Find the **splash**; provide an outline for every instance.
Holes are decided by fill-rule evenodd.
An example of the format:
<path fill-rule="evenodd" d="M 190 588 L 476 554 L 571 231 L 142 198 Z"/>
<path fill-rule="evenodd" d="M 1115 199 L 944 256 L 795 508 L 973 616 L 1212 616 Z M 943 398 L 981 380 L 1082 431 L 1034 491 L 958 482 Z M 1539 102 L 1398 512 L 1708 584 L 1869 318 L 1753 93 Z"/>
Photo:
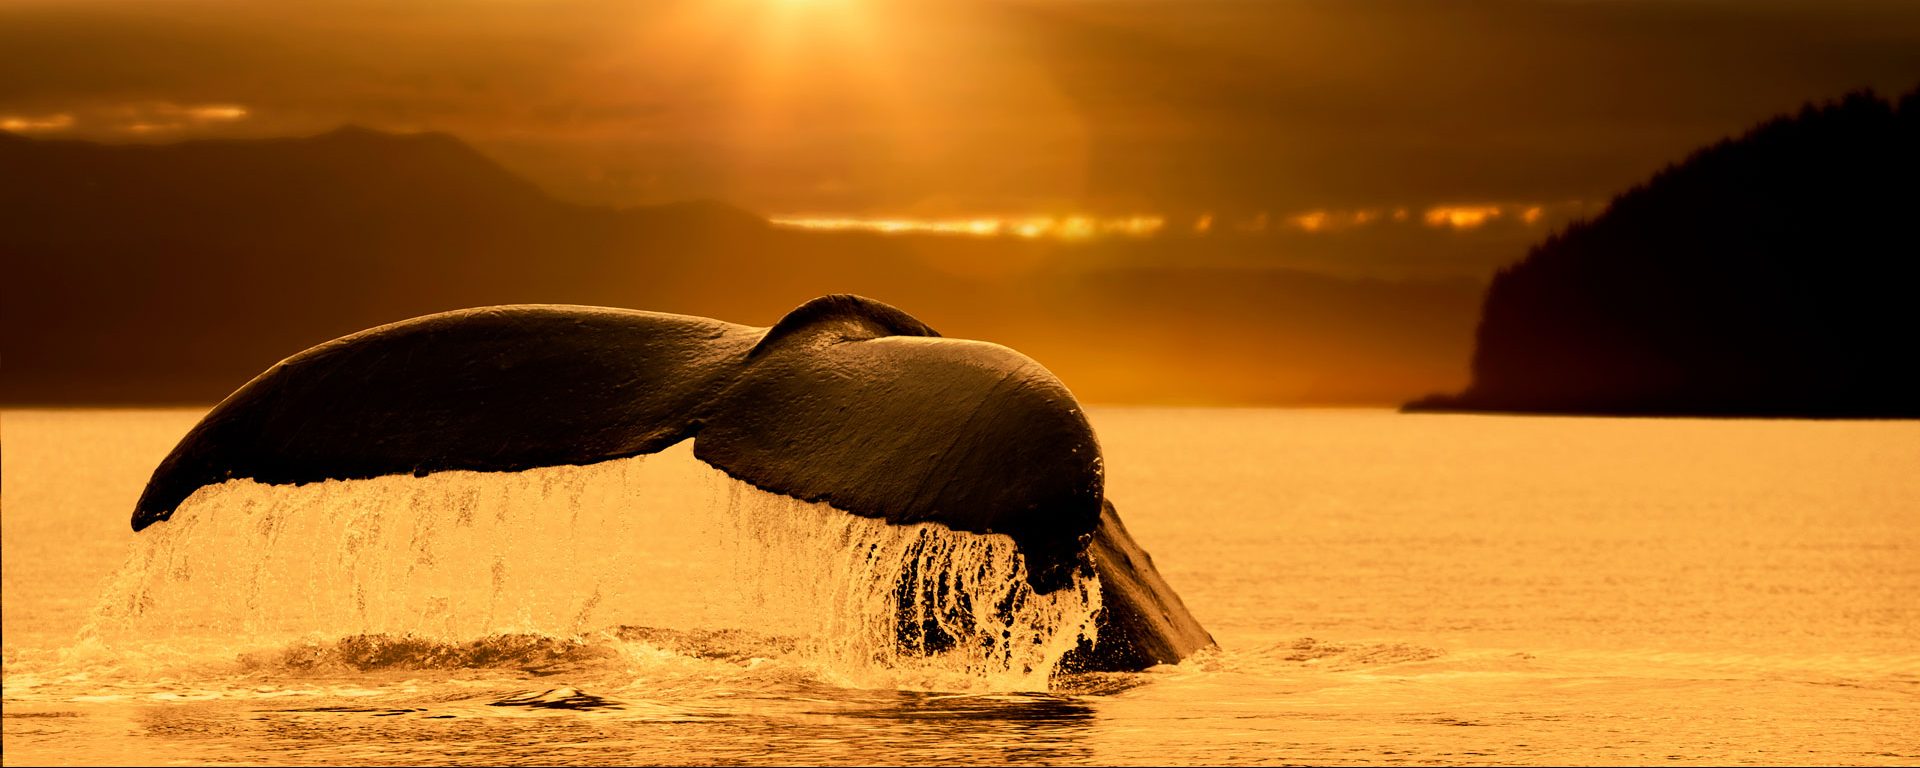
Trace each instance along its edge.
<path fill-rule="evenodd" d="M 1039 596 L 1026 583 L 1024 562 L 1009 537 L 956 532 L 934 524 L 898 526 L 754 489 L 696 460 L 685 443 L 660 454 L 576 467 L 544 467 L 517 473 L 452 472 L 276 487 L 240 480 L 200 489 L 167 522 L 147 530 L 101 599 L 82 640 L 112 648 L 167 647 L 171 652 L 319 664 L 363 669 L 390 664 L 481 664 L 522 654 L 593 659 L 607 654 L 575 649 L 581 643 L 687 652 L 666 638 L 762 637 L 749 652 L 801 664 L 825 681 L 852 687 L 951 690 L 1044 690 L 1056 662 L 1092 631 L 1099 584 L 1089 575 L 1054 593 Z"/>
<path fill-rule="evenodd" d="M 768 632 L 792 631 L 808 640 L 811 654 L 833 660 L 839 683 L 864 687 L 952 689 L 974 679 L 999 689 L 1042 690 L 1055 664 L 1084 636 L 1093 636 L 1093 611 L 1098 605 L 1098 581 L 1079 576 L 1069 588 L 1038 596 L 1027 583 L 1024 563 L 1010 537 L 957 533 L 937 524 L 894 525 L 846 514 L 830 507 L 763 493 L 733 484 L 729 533 L 717 539 L 738 547 L 726 561 L 734 564 L 733 580 L 748 614 L 758 618 L 747 627 Z"/>

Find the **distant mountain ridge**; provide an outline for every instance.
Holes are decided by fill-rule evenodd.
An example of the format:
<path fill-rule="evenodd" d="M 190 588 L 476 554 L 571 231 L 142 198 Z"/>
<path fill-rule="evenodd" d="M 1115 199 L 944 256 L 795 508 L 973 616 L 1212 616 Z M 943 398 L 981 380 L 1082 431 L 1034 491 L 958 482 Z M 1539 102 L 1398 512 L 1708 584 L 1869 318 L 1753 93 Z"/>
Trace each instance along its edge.
<path fill-rule="evenodd" d="M 1892 102 L 1865 91 L 1768 121 L 1740 137 L 1709 146 L 1621 195 L 1597 218 L 1573 226 L 1535 247 L 1526 260 L 1498 273 L 1486 294 L 1472 359 L 1472 382 L 1463 393 L 1416 400 L 1409 409 L 1662 415 L 1858 417 L 1920 417 L 1920 165 L 1920 89 Z"/>
<path fill-rule="evenodd" d="M 609 210 L 561 203 L 451 135 L 439 132 L 388 133 L 351 124 L 311 137 L 252 139 L 201 139 L 169 144 L 103 144 L 85 141 L 32 139 L 0 130 L 0 158 L 18 183 L 0 185 L 0 203 L 53 211 L 75 204 L 74 196 L 84 196 L 89 204 L 118 202 L 119 197 L 167 193 L 213 204 L 259 207 L 276 203 L 303 205 L 351 204 L 361 209 L 424 207 L 497 212 L 518 208 Z M 684 212 L 743 224 L 764 223 L 763 217 L 709 200 L 625 209 L 643 216 Z"/>
<path fill-rule="evenodd" d="M 448 134 L 393 134 L 351 127 L 309 137 L 123 146 L 0 135 L 0 253 L 7 267 L 0 310 L 0 404 L 210 404 L 283 357 L 320 342 L 375 325 L 439 311 L 492 304 L 563 303 L 630 307 L 766 324 L 813 296 L 851 291 L 896 303 L 948 334 L 999 341 L 1043 360 L 1089 400 L 1140 402 L 1389 402 L 1459 380 L 1477 284 L 1469 280 L 1383 281 L 1342 278 L 1270 267 L 1215 269 L 1191 264 L 1185 238 L 1096 243 L 812 232 L 774 227 L 755 214 L 708 200 L 618 210 L 559 202 Z"/>
<path fill-rule="evenodd" d="M 9 289 L 3 306 L 5 370 L 0 397 L 25 402 L 208 402 L 274 361 L 312 343 L 382 322 L 475 304 L 544 301 L 618 303 L 632 292 L 616 290 L 636 254 L 713 252 L 768 235 L 768 225 L 756 215 L 714 203 L 687 203 L 619 210 L 561 203 L 452 136 L 438 133 L 396 134 L 351 126 L 309 137 L 119 145 L 0 136 L 0 252 L 6 255 Z M 665 287 L 693 265 L 654 257 L 651 278 Z"/>

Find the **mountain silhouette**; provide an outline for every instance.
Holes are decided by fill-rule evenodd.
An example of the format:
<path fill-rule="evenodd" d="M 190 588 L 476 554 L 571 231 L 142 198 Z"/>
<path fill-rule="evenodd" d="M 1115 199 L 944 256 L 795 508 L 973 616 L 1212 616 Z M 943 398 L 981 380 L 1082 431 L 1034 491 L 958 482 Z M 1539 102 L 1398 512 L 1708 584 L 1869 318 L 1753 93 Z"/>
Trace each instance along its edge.
<path fill-rule="evenodd" d="M 1920 417 L 1920 186 L 1920 89 L 1892 102 L 1863 91 L 1767 121 L 1744 135 L 1704 148 L 1614 199 L 1596 219 L 1575 224 L 1533 248 L 1525 260 L 1498 273 L 1486 293 L 1471 363 L 1472 381 L 1463 393 L 1416 400 L 1407 408 L 1638 415 Z"/>
<path fill-rule="evenodd" d="M 611 302 L 627 297 L 619 291 L 593 289 L 629 277 L 622 260 L 654 250 L 709 251 L 765 234 L 765 223 L 745 212 L 687 205 L 618 211 L 558 203 L 455 139 L 442 134 L 396 135 L 349 127 L 305 139 L 193 141 L 169 145 L 113 145 L 0 136 L 0 253 L 7 254 L 4 397 L 15 402 L 210 402 L 273 362 L 313 342 L 410 315 L 474 304 L 566 297 Z M 651 279 L 672 281 L 674 262 L 660 260 Z"/>
<path fill-rule="evenodd" d="M 858 292 L 907 308 L 945 333 L 1006 343 L 1044 361 L 1089 400 L 1147 402 L 1390 402 L 1461 381 L 1478 284 L 1469 280 L 1386 281 L 1342 278 L 1275 268 L 1216 268 L 1191 263 L 1193 241 L 1183 238 L 1071 243 L 1019 239 L 825 233 L 773 227 L 753 213 L 706 200 L 620 210 L 559 202 L 450 135 L 396 134 L 349 127 L 312 137 L 122 145 L 0 136 L 0 251 L 8 266 L 0 317 L 0 402 L 15 404 L 146 404 L 215 402 L 280 359 L 320 342 L 369 327 L 434 312 L 489 304 L 560 303 L 631 307 L 766 325 L 815 295 Z M 1224 254 L 1252 264 L 1263 254 Z"/>

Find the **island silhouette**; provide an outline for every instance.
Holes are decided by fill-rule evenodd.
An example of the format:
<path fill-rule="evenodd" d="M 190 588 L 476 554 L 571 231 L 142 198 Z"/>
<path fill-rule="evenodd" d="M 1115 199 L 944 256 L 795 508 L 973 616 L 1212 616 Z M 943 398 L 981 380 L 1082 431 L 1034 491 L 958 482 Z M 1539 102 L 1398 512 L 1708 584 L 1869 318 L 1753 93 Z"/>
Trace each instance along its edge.
<path fill-rule="evenodd" d="M 1471 360 L 1472 383 L 1459 394 L 1430 396 L 1407 404 L 1405 409 L 1634 415 L 1833 417 L 1920 417 L 1920 310 L 1914 299 L 1920 268 L 1920 88 L 1892 101 L 1865 90 L 1772 119 L 1739 136 L 1706 147 L 1619 196 L 1596 218 L 1571 225 L 1533 248 L 1525 260 L 1497 273 L 1486 294 Z"/>

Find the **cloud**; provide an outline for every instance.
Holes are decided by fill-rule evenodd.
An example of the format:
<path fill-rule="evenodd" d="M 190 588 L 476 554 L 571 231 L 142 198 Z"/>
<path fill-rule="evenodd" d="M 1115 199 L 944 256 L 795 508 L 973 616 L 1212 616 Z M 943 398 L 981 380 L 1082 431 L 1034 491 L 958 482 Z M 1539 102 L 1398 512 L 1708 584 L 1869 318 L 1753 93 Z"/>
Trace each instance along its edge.
<path fill-rule="evenodd" d="M 1479 227 L 1491 221 L 1499 219 L 1505 215 L 1507 207 L 1499 205 L 1456 205 L 1452 206 L 1436 206 L 1428 209 L 1423 216 L 1423 221 L 1427 226 L 1457 229 L 1471 229 Z"/>
<path fill-rule="evenodd" d="M 142 134 L 180 131 L 231 123 L 246 119 L 251 114 L 248 108 L 234 104 L 217 104 L 183 105 L 162 101 L 131 104 L 108 110 L 109 114 L 117 115 L 117 129 L 131 133 Z"/>
<path fill-rule="evenodd" d="M 1110 237 L 1149 237 L 1171 232 L 1200 238 L 1215 233 L 1215 214 L 1203 211 L 1170 231 L 1167 226 L 1170 217 L 1162 213 L 1107 217 L 1086 214 L 1062 216 L 1000 215 L 957 217 L 810 215 L 775 215 L 769 220 L 777 226 L 810 230 L 993 237 L 1004 236 L 1077 240 Z M 1589 212 L 1589 204 L 1581 200 L 1553 202 L 1519 202 L 1435 205 L 1425 208 L 1417 223 L 1429 228 L 1460 231 L 1503 222 L 1515 227 L 1529 229 L 1555 225 Z M 1415 221 L 1406 207 L 1309 210 L 1275 218 L 1263 212 L 1240 221 L 1233 229 L 1244 234 L 1260 234 L 1287 229 L 1307 234 L 1332 234 L 1368 227 L 1405 226 Z"/>
<path fill-rule="evenodd" d="M 75 124 L 74 116 L 68 112 L 46 115 L 33 116 L 23 115 L 0 115 L 0 130 L 18 133 L 53 132 L 67 130 Z"/>
<path fill-rule="evenodd" d="M 1006 236 L 1033 239 L 1084 240 L 1105 237 L 1149 237 L 1161 232 L 1166 222 L 1165 216 L 1141 215 L 1121 217 L 1099 217 L 1086 215 L 1056 216 L 981 216 L 961 218 L 868 217 L 782 215 L 769 218 L 775 226 L 822 231 L 859 231 L 886 234 L 909 234 L 996 237 Z"/>
<path fill-rule="evenodd" d="M 83 132 L 94 133 L 153 134 L 222 127 L 247 119 L 252 113 L 246 106 L 228 103 L 180 104 L 168 101 L 143 101 L 127 103 L 91 105 L 82 109 L 40 114 L 24 113 L 0 114 L 0 130 L 21 133 Z"/>
<path fill-rule="evenodd" d="M 1185 225 L 1210 210 L 1213 231 L 1229 231 L 1267 210 L 1285 228 L 1285 212 L 1330 211 L 1319 232 L 1338 230 L 1336 211 L 1379 210 L 1415 202 L 1604 198 L 1690 150 L 1803 101 L 1865 85 L 1904 91 L 1920 62 L 1920 3 L 1621 0 L 1605 3 L 1258 2 L 1175 0 L 1117 3 L 1005 2 L 866 3 L 874 44 L 891 54 L 886 78 L 847 39 L 791 28 L 785 57 L 769 59 L 746 24 L 797 15 L 749 2 L 558 0 L 543 3 L 199 0 L 184 4 L 105 0 L 97 3 L 0 3 L 0 72 L 0 114 L 73 114 L 73 133 L 108 138 L 316 133 L 344 123 L 453 132 L 564 198 L 621 205 L 712 196 L 758 210 L 912 211 L 929 197 L 971 201 L 951 215 L 1023 209 L 1019 199 L 1044 199 L 1102 216 L 1157 210 Z M 110 111 L 141 103 L 175 106 L 107 118 Z"/>

